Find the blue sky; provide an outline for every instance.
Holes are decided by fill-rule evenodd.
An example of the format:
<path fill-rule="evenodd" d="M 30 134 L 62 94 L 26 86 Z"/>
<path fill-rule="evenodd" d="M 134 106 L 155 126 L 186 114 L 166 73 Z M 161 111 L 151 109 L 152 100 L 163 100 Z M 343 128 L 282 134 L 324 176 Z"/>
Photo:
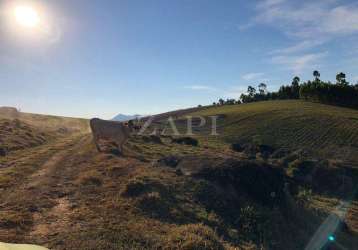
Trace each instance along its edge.
<path fill-rule="evenodd" d="M 313 70 L 318 69 L 325 80 L 334 80 L 337 72 L 346 72 L 349 81 L 358 82 L 358 5 L 356 1 L 330 0 L 305 1 L 273 0 L 254 1 L 232 0 L 221 1 L 217 0 L 82 0 L 13 1 L 0 0 L 0 105 L 15 106 L 26 112 L 82 117 L 95 117 L 110 118 L 118 113 L 131 114 L 151 114 L 203 104 L 209 104 L 221 97 L 236 98 L 250 85 L 257 85 L 261 82 L 267 83 L 269 90 L 276 90 L 280 85 L 289 83 L 296 74 L 304 80 L 311 79 Z M 17 26 L 9 13 L 15 4 L 34 6 L 39 11 L 41 27 L 34 30 L 27 30 Z"/>

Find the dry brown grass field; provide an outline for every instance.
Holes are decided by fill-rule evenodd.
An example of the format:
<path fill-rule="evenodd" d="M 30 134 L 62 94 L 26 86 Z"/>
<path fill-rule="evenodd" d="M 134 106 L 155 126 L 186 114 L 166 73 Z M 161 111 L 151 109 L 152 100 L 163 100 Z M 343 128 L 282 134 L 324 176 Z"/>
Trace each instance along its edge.
<path fill-rule="evenodd" d="M 118 156 L 111 151 L 99 153 L 94 146 L 85 120 L 24 114 L 17 118 L 21 126 L 9 132 L 8 125 L 2 127 L 1 134 L 6 134 L 9 142 L 15 138 L 22 138 L 21 147 L 0 158 L 0 241 L 37 244 L 55 249 L 303 249 L 319 226 L 334 210 L 342 200 L 353 201 L 349 204 L 347 215 L 336 233 L 337 243 L 347 249 L 354 249 L 358 244 L 358 209 L 357 196 L 354 192 L 357 181 L 357 151 L 358 111 L 299 101 L 280 101 L 218 107 L 207 107 L 194 111 L 193 115 L 220 115 L 218 137 L 207 137 L 210 125 L 197 130 L 198 146 L 173 143 L 173 137 L 160 136 L 154 140 L 147 135 L 132 137 L 125 147 L 124 156 Z M 267 155 L 257 149 L 262 145 L 270 146 L 274 151 Z M 250 147 L 240 152 L 232 150 L 232 143 Z M 182 115 L 188 114 L 177 113 L 177 123 L 182 131 Z M 2 116 L 2 121 L 12 123 L 16 117 Z M 39 135 L 45 138 L 41 143 L 30 143 Z M 159 121 L 155 126 L 164 127 L 163 121 Z M 31 130 L 32 136 L 26 138 L 26 132 Z M 325 246 L 335 249 L 336 245 Z"/>

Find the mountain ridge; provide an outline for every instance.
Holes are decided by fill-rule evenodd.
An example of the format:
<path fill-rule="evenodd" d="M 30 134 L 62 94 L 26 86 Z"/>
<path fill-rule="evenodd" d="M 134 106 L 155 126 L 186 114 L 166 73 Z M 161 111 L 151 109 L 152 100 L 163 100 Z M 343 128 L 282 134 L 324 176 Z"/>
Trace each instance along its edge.
<path fill-rule="evenodd" d="M 120 113 L 119 114 L 112 118 L 111 120 L 116 121 L 126 121 L 138 118 L 143 117 L 143 115 L 136 114 L 132 115 L 128 115 Z"/>

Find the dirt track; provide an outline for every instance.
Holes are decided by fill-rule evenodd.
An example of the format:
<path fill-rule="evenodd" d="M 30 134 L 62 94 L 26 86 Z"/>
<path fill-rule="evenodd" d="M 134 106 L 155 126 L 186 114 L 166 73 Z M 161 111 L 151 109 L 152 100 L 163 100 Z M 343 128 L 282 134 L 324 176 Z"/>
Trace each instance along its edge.
<path fill-rule="evenodd" d="M 74 167 L 69 169 L 70 164 L 63 164 L 69 162 L 71 157 L 83 147 L 89 144 L 90 140 L 90 136 L 77 136 L 64 139 L 47 146 L 45 153 L 52 152 L 44 162 L 41 166 L 37 168 L 32 174 L 25 178 L 20 186 L 13 186 L 2 193 L 2 200 L 0 208 L 5 213 L 10 209 L 17 212 L 15 215 L 26 218 L 25 210 L 31 212 L 31 218 L 27 218 L 20 230 L 18 226 L 0 227 L 0 241 L 14 240 L 18 239 L 23 243 L 40 244 L 46 246 L 49 241 L 51 236 L 66 231 L 66 228 L 73 226 L 68 218 L 72 204 L 68 196 L 72 185 L 71 181 L 77 177 L 74 173 L 79 172 L 74 169 Z M 21 157 L 24 157 L 24 161 L 29 161 L 29 153 L 24 151 L 23 156 L 20 152 L 16 158 L 16 162 L 21 161 Z M 39 157 L 41 154 L 32 157 Z M 15 238 L 10 236 L 15 234 Z M 42 151 L 39 147 L 38 151 Z M 11 162 L 7 163 L 11 166 Z"/>

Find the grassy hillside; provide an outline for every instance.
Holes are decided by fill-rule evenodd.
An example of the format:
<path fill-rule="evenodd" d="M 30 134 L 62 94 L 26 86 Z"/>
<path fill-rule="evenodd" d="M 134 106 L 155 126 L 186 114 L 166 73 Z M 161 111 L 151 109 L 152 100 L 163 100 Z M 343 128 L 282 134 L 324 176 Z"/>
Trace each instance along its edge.
<path fill-rule="evenodd" d="M 88 120 L 83 119 L 62 117 L 25 113 L 19 112 L 15 109 L 10 107 L 0 107 L 0 155 L 4 156 L 9 152 L 36 146 L 46 143 L 52 140 L 67 136 L 76 133 L 84 133 L 89 132 Z"/>
<path fill-rule="evenodd" d="M 220 117 L 218 124 L 220 136 L 216 138 L 218 141 L 226 143 L 256 143 L 270 145 L 276 148 L 286 148 L 292 151 L 302 149 L 309 151 L 313 155 L 318 157 L 342 160 L 350 162 L 358 163 L 358 111 L 356 110 L 309 102 L 288 100 L 290 101 L 273 101 L 261 102 L 239 105 L 229 105 L 217 107 L 213 107 L 197 112 L 190 114 L 205 116 L 219 115 Z M 201 134 L 208 133 L 210 128 L 208 127 L 200 132 Z"/>
<path fill-rule="evenodd" d="M 339 160 L 347 160 L 343 155 L 325 155 L 338 149 L 343 143 L 350 153 L 355 152 L 357 111 L 297 101 L 278 101 L 234 106 L 206 107 L 195 111 L 195 115 L 219 115 L 219 137 L 206 136 L 210 130 L 210 124 L 197 130 L 199 145 L 180 144 L 171 136 L 133 136 L 125 146 L 124 156 L 120 156 L 108 146 L 107 152 L 97 152 L 90 135 L 72 135 L 35 148 L 23 150 L 0 159 L 0 241 L 38 244 L 54 249 L 259 249 L 304 249 L 318 228 L 330 216 L 343 213 L 340 204 L 344 200 L 346 216 L 335 233 L 338 244 L 346 249 L 353 249 L 358 243 L 358 205 L 355 190 L 358 177 L 354 155 L 349 160 L 354 163 L 343 168 L 327 163 L 327 159 L 335 157 Z M 232 142 L 256 145 L 272 145 L 275 152 L 285 148 L 291 152 L 288 158 L 275 160 L 272 155 L 265 157 L 259 152 L 238 152 L 231 149 Z M 303 159 L 290 156 L 300 149 L 313 151 Z M 175 121 L 183 131 L 185 122 L 180 116 L 188 113 L 170 112 L 179 119 Z M 164 127 L 164 123 L 159 121 L 154 125 Z M 316 137 L 324 146 L 317 145 Z"/>
<path fill-rule="evenodd" d="M 41 130 L 48 132 L 63 132 L 61 133 L 68 132 L 72 133 L 75 132 L 89 132 L 89 127 L 87 119 L 75 118 L 65 117 L 46 115 L 33 114 L 29 113 L 19 112 L 13 108 L 4 107 L 0 107 L 0 119 L 17 119 Z"/>
<path fill-rule="evenodd" d="M 0 156 L 5 156 L 9 152 L 26 148 L 40 145 L 48 141 L 52 137 L 49 133 L 43 132 L 39 129 L 35 127 L 16 119 L 14 120 L 0 119 Z"/>

